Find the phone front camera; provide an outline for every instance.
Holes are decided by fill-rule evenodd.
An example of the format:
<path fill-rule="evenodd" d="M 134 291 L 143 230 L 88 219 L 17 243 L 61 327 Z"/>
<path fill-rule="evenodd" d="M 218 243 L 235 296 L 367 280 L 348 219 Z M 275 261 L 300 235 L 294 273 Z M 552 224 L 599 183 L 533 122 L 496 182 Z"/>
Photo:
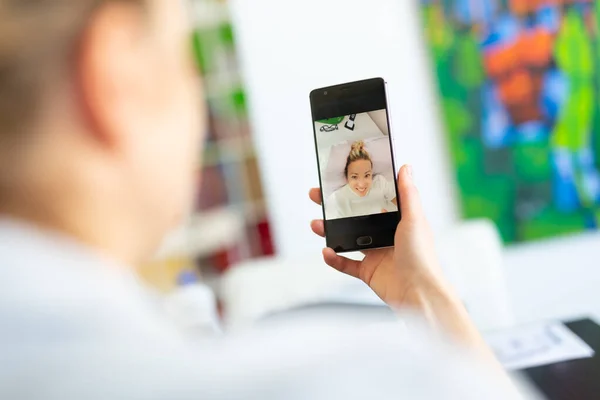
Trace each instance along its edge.
<path fill-rule="evenodd" d="M 324 91 L 324 95 L 328 95 L 328 91 Z"/>

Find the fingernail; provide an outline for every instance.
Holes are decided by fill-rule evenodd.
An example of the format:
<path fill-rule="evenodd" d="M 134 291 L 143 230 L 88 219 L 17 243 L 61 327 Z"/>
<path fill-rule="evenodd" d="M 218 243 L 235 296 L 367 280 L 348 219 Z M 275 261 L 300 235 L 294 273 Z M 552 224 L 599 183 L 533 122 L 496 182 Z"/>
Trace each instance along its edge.
<path fill-rule="evenodd" d="M 406 172 L 408 177 L 412 180 L 413 178 L 413 169 L 412 165 L 406 165 Z"/>

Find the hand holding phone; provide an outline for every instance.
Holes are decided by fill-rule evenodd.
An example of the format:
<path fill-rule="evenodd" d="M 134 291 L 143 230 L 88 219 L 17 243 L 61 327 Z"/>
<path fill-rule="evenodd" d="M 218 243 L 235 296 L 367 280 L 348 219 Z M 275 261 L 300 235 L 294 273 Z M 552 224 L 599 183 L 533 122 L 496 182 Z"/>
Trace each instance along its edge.
<path fill-rule="evenodd" d="M 418 193 L 412 181 L 411 167 L 404 166 L 398 176 L 398 185 L 402 203 L 403 220 L 399 223 L 395 235 L 396 246 L 391 248 L 364 250 L 365 258 L 361 261 L 352 260 L 338 254 L 330 248 L 326 248 L 323 252 L 325 262 L 332 267 L 342 272 L 366 282 L 382 300 L 391 305 L 403 306 L 410 301 L 410 289 L 419 287 L 415 280 L 422 276 L 434 277 L 438 276 L 437 261 L 433 244 L 433 240 L 426 220 L 423 216 Z M 325 238 L 325 224 L 323 220 L 316 220 L 311 223 L 312 231 L 320 236 Z M 314 202 L 322 206 L 322 198 L 321 189 L 313 188 L 310 192 L 310 198 Z"/>
<path fill-rule="evenodd" d="M 328 265 L 341 272 L 362 280 L 387 304 L 396 309 L 410 309 L 421 313 L 434 329 L 441 329 L 464 344 L 477 350 L 499 367 L 494 358 L 493 354 L 481 337 L 459 298 L 444 277 L 436 255 L 432 232 L 422 210 L 418 191 L 413 182 L 411 168 L 404 165 L 398 176 L 398 185 L 403 217 L 395 234 L 395 247 L 363 251 L 365 256 L 362 261 L 352 260 L 339 255 L 329 247 L 323 250 L 324 260 Z M 325 237 L 325 223 L 321 220 L 311 222 L 312 230 L 321 237 Z M 310 197 L 316 204 L 322 204 L 321 189 L 315 188 L 310 190 Z"/>
<path fill-rule="evenodd" d="M 324 229 L 328 247 L 338 252 L 344 252 L 389 247 L 394 245 L 394 234 L 401 217 L 398 200 L 392 142 L 384 79 L 376 78 L 313 90 L 310 96 L 319 175 L 323 200 Z"/>

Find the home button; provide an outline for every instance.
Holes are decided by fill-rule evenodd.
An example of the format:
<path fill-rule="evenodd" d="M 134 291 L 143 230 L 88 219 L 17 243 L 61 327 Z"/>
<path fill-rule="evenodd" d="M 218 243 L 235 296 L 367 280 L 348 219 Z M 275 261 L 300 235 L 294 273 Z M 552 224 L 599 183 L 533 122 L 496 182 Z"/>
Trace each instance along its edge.
<path fill-rule="evenodd" d="M 365 236 L 357 239 L 357 244 L 360 246 L 368 246 L 372 244 L 373 242 L 373 238 L 370 236 Z"/>

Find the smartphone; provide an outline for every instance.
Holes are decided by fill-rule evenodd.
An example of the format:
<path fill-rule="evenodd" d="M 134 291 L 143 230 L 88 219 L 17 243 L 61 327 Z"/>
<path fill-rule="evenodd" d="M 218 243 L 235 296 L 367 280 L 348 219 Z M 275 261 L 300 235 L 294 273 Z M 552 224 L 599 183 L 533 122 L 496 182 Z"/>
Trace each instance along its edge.
<path fill-rule="evenodd" d="M 339 253 L 361 250 L 389 247 L 394 246 L 394 235 L 401 219 L 390 123 L 385 82 L 381 77 L 312 90 L 310 94 L 311 107 L 320 184 L 323 198 L 323 211 L 327 246 Z"/>

